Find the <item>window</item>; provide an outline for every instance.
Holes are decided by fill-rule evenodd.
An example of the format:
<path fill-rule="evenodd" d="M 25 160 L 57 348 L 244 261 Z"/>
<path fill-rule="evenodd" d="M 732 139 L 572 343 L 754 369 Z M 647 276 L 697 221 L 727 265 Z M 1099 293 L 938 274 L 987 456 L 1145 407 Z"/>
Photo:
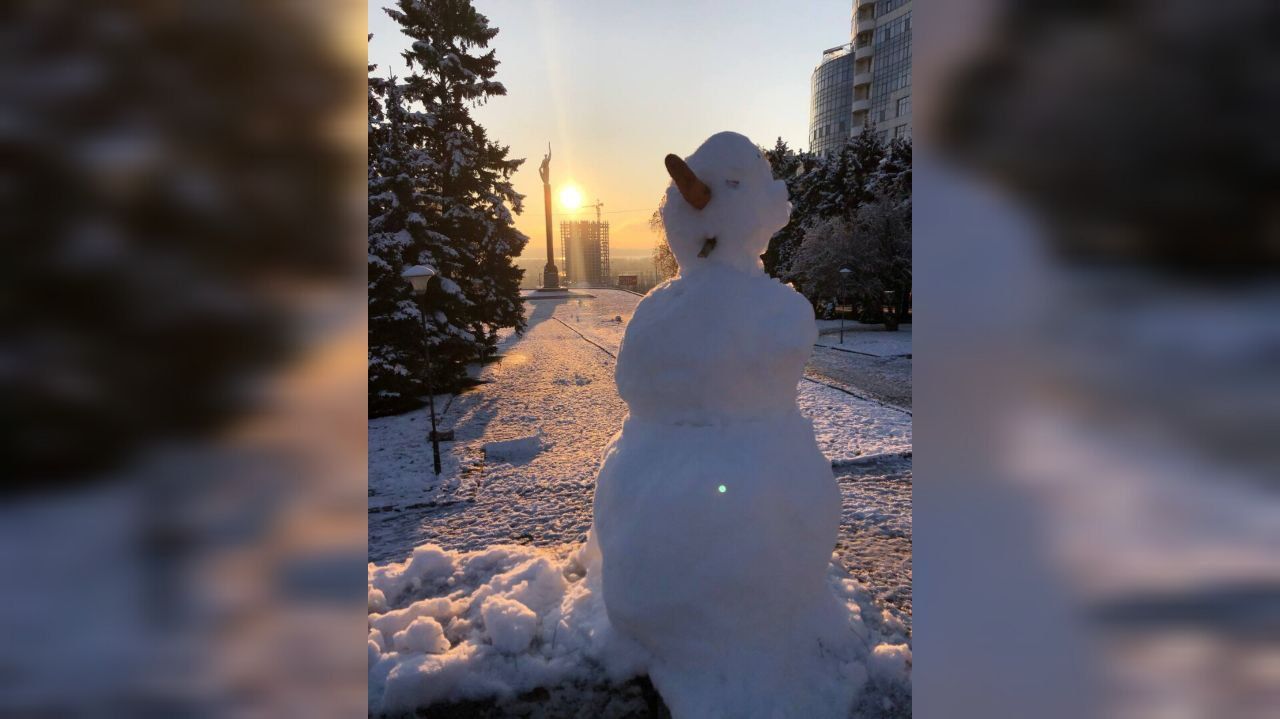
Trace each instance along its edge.
<path fill-rule="evenodd" d="M 897 100 L 897 109 L 896 116 L 901 117 L 905 115 L 909 115 L 911 112 L 911 96 L 906 96 Z"/>
<path fill-rule="evenodd" d="M 898 138 L 902 137 L 907 134 L 907 124 L 903 124 L 895 127 L 894 130 L 894 138 Z"/>

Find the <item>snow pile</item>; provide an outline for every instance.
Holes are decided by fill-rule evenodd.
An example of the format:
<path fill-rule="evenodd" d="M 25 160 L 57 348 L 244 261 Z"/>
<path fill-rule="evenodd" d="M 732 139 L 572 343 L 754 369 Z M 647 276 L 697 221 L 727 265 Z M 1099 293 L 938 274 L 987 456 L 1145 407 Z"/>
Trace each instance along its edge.
<path fill-rule="evenodd" d="M 644 672 L 644 651 L 611 631 L 594 584 L 584 579 L 579 557 L 526 547 L 500 546 L 476 552 L 446 552 L 431 544 L 418 547 L 407 562 L 369 566 L 369 710 L 372 715 L 405 712 L 439 703 L 512 697 L 532 689 L 576 683 L 613 685 Z"/>
<path fill-rule="evenodd" d="M 911 664 L 911 652 L 907 644 L 882 644 L 875 647 L 871 655 L 869 663 L 869 671 L 876 677 L 888 683 L 903 683 L 909 679 Z"/>
<path fill-rule="evenodd" d="M 628 680 L 643 674 L 651 661 L 643 649 L 613 631 L 601 601 L 598 581 L 585 571 L 584 564 L 598 563 L 593 547 L 557 550 L 503 545 L 475 552 L 447 552 L 431 544 L 418 547 L 406 562 L 368 566 L 368 611 L 369 711 L 372 716 L 393 715 L 462 701 L 490 701 L 518 708 L 523 700 L 533 715 L 560 715 L 556 710 L 578 711 L 589 705 L 608 706 L 626 699 Z M 889 612 L 878 608 L 865 588 L 833 564 L 825 580 L 869 661 L 865 667 L 858 660 L 841 664 L 839 672 L 851 689 L 867 686 L 863 702 L 905 701 L 909 694 L 910 652 L 902 623 Z M 803 678 L 804 666 L 794 666 L 771 680 L 774 691 Z M 770 633 L 770 618 L 759 625 L 741 628 L 744 633 Z M 552 691 L 529 700 L 519 698 L 541 687 Z M 708 708 L 697 716 L 739 716 Z"/>
<path fill-rule="evenodd" d="M 826 580 L 840 519 L 840 495 L 829 463 L 816 444 L 813 427 L 798 411 L 795 390 L 818 332 L 810 305 L 802 296 L 763 273 L 758 256 L 789 215 L 786 192 L 755 145 L 739 134 L 721 133 L 707 140 L 687 161 L 690 179 L 676 158 L 667 159 L 677 186 L 668 190 L 661 214 L 682 275 L 654 289 L 638 306 L 628 326 L 617 362 L 617 386 L 631 413 L 607 452 L 597 481 L 592 541 L 598 543 L 599 564 L 587 563 L 588 576 L 600 572 L 605 606 L 613 626 L 652 652 L 649 674 L 675 717 L 845 717 L 867 678 L 868 647 L 860 616 L 835 598 Z M 700 210 L 696 199 L 707 189 L 712 199 Z"/>
<path fill-rule="evenodd" d="M 450 643 L 445 637 L 441 626 L 437 620 L 428 616 L 418 616 L 403 630 L 394 634 L 392 638 L 392 645 L 397 652 L 415 652 L 431 654 L 443 653 L 450 648 Z M 379 639 L 385 641 L 383 637 L 379 630 Z"/>
<path fill-rule="evenodd" d="M 490 596 L 481 604 L 481 614 L 485 627 L 485 635 L 493 646 L 506 654 L 515 654 L 528 648 L 533 639 L 538 620 L 537 615 L 520 602 L 500 596 Z"/>
<path fill-rule="evenodd" d="M 539 431 L 534 434 L 502 441 L 493 441 L 483 444 L 483 451 L 486 459 L 514 463 L 525 462 L 538 454 L 542 448 L 542 433 Z"/>

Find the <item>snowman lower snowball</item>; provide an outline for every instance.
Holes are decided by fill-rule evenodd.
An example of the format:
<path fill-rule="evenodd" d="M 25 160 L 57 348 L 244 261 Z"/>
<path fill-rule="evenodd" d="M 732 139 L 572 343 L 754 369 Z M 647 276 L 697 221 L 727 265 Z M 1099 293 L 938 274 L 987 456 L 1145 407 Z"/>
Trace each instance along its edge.
<path fill-rule="evenodd" d="M 589 570 L 598 571 L 607 615 L 615 629 L 650 651 L 650 676 L 675 717 L 844 717 L 865 681 L 865 646 L 855 633 L 853 617 L 827 586 L 828 564 L 837 538 L 841 498 L 829 464 L 816 445 L 812 424 L 798 412 L 796 390 L 817 333 L 811 306 L 799 293 L 763 273 L 759 258 L 771 236 L 788 222 L 790 207 L 784 182 L 774 180 L 768 162 L 754 143 L 740 134 L 724 132 L 711 136 L 686 161 L 670 154 L 666 165 L 673 179 L 660 209 L 667 237 L 681 270 L 678 277 L 654 289 L 640 302 L 629 324 L 617 361 L 617 386 L 631 413 L 605 453 L 595 494 Z"/>

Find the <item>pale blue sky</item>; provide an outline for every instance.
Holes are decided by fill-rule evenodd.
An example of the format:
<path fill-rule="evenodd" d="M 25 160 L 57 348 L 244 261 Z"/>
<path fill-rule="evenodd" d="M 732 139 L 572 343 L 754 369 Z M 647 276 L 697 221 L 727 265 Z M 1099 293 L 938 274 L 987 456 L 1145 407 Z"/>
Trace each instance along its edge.
<path fill-rule="evenodd" d="M 493 139 L 510 146 L 512 156 L 529 158 L 515 177 L 516 189 L 526 195 L 526 211 L 516 224 L 532 238 L 527 255 L 545 254 L 540 181 L 536 169 L 549 140 L 552 144 L 552 183 L 554 193 L 569 183 L 578 186 L 588 201 L 603 200 L 616 255 L 647 252 L 653 241 L 646 222 L 668 180 L 661 160 L 669 151 L 688 156 L 706 136 L 722 130 L 737 130 L 762 145 L 771 145 L 780 135 L 794 147 L 807 147 L 809 78 L 824 49 L 847 42 L 852 0 L 707 0 L 662 0 L 626 2 L 619 0 L 476 0 L 475 5 L 500 31 L 492 43 L 500 63 L 497 77 L 509 93 L 473 111 Z M 370 55 L 381 73 L 407 74 L 399 53 L 406 44 L 395 23 L 381 11 L 387 0 L 372 0 L 369 13 Z M 556 202 L 554 220 L 593 216 L 594 210 L 565 213 Z"/>

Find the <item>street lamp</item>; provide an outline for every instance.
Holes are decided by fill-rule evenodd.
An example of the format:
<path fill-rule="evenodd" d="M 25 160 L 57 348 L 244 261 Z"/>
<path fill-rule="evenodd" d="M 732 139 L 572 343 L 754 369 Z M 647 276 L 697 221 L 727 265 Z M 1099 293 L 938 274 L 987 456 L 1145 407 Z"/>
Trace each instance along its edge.
<path fill-rule="evenodd" d="M 435 269 L 427 265 L 416 265 L 405 269 L 402 273 L 402 277 L 409 281 L 415 295 L 419 301 L 424 331 L 424 346 L 423 350 L 426 367 L 426 385 L 430 415 L 431 427 L 430 439 L 432 444 L 434 473 L 438 476 L 441 471 L 441 463 L 437 422 L 434 404 L 434 392 L 431 385 L 431 370 L 429 344 L 426 340 L 427 325 L 425 299 L 430 280 L 438 274 Z"/>
<path fill-rule="evenodd" d="M 852 272 L 852 270 L 846 267 L 839 270 L 839 274 L 841 275 L 840 290 L 844 292 L 848 278 Z M 844 333 L 844 322 L 846 313 L 842 312 L 841 314 L 840 337 L 839 345 L 843 345 Z M 837 302 L 839 302 L 839 298 L 837 298 Z"/>
<path fill-rule="evenodd" d="M 885 327 L 887 331 L 898 331 L 898 322 L 896 292 L 892 290 L 887 290 L 883 292 L 883 301 L 882 312 L 885 318 Z"/>

